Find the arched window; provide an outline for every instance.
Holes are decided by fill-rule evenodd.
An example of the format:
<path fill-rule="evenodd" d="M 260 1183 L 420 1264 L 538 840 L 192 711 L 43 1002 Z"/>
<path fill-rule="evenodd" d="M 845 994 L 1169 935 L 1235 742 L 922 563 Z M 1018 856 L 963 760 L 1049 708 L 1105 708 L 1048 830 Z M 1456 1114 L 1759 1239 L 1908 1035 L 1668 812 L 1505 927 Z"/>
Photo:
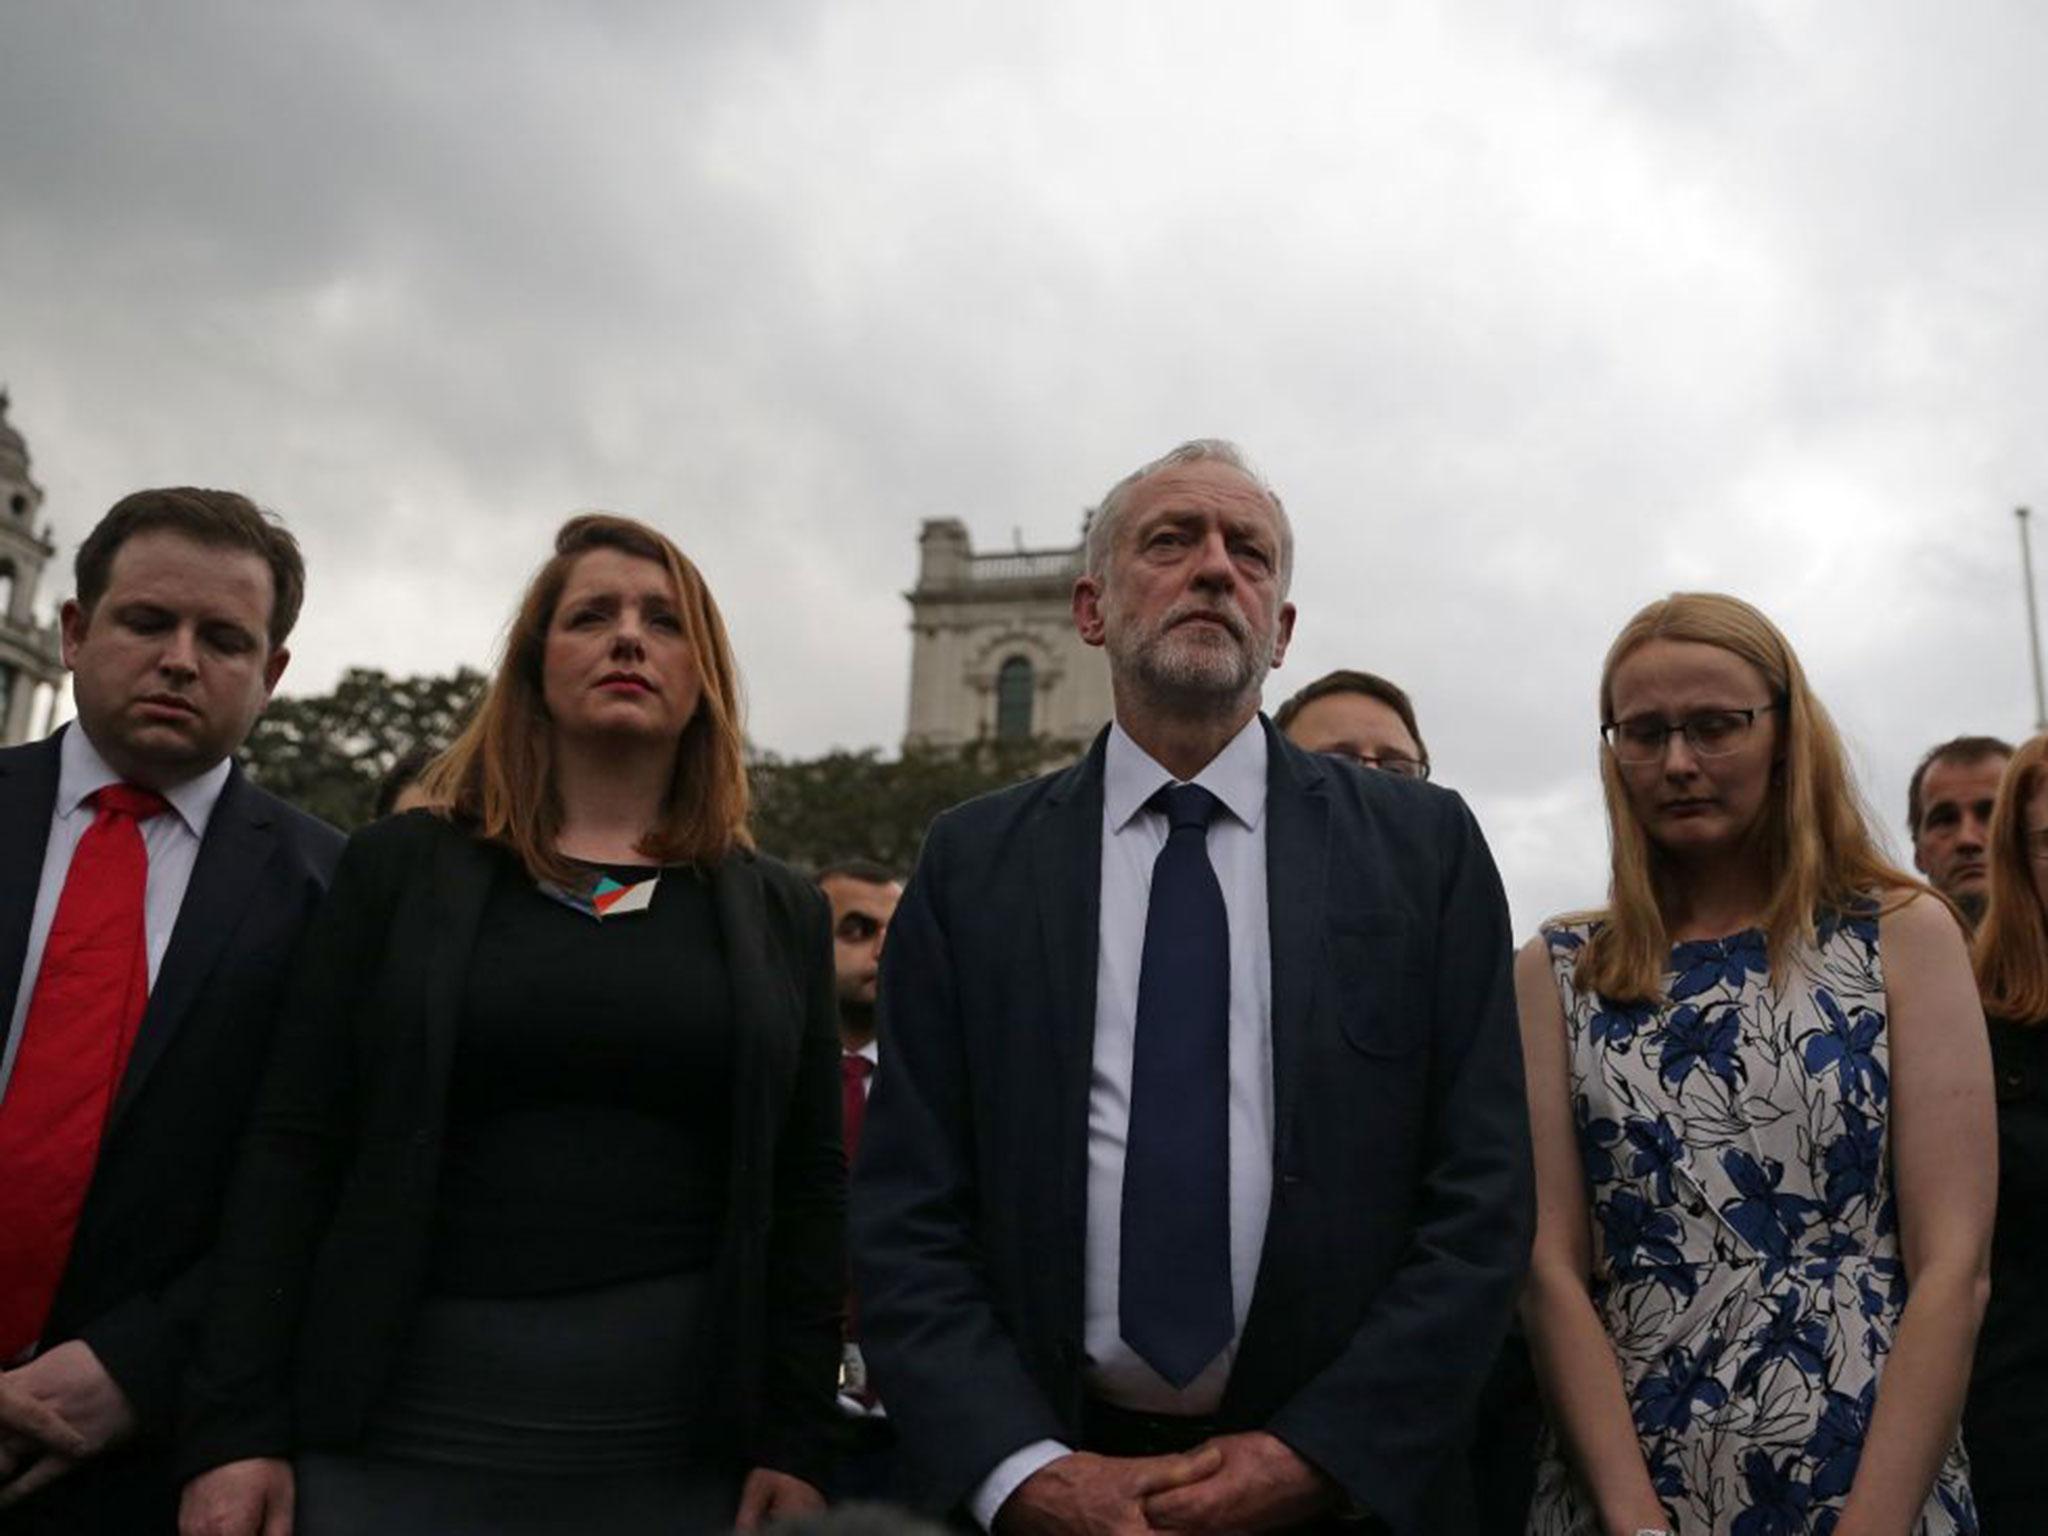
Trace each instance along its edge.
<path fill-rule="evenodd" d="M 0 621 L 6 620 L 11 613 L 17 582 L 15 566 L 10 561 L 0 560 Z"/>
<path fill-rule="evenodd" d="M 16 682 L 16 674 L 14 668 L 0 664 L 0 743 L 7 743 L 7 730 Z"/>
<path fill-rule="evenodd" d="M 1030 660 L 1023 656 L 1012 656 L 1003 662 L 998 672 L 996 686 L 996 738 L 1000 741 L 1024 741 L 1031 739 L 1034 695 L 1034 671 Z"/>

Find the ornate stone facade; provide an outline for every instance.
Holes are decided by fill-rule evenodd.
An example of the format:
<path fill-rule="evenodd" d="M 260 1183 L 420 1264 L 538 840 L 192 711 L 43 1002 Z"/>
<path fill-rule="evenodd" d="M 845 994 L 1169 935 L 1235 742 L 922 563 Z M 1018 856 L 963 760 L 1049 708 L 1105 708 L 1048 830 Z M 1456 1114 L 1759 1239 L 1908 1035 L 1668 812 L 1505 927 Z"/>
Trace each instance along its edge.
<path fill-rule="evenodd" d="M 35 522 L 44 494 L 31 477 L 25 439 L 7 422 L 8 394 L 0 389 L 0 745 L 12 745 L 41 736 L 52 727 L 58 693 L 64 677 L 57 626 L 39 623 L 34 609 L 43 568 L 56 552 L 49 528 L 38 529 Z"/>
<path fill-rule="evenodd" d="M 916 587 L 906 595 L 911 608 L 912 668 L 905 744 L 956 747 L 984 738 L 1086 741 L 1106 723 L 1113 712 L 1108 667 L 1102 651 L 1084 644 L 1074 632 L 1070 606 L 1073 583 L 1082 570 L 1082 547 L 976 554 L 965 525 L 954 519 L 926 520 L 920 534 L 920 567 Z"/>

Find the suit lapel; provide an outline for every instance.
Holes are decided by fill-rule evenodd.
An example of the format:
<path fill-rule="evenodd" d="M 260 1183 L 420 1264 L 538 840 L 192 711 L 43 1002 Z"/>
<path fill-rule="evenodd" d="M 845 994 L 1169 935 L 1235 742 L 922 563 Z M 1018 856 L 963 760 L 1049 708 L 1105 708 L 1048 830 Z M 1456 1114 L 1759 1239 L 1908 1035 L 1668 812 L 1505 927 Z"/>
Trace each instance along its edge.
<path fill-rule="evenodd" d="M 1059 1063 L 1063 1103 L 1071 1104 L 1078 1090 L 1085 1128 L 1085 1102 L 1094 1034 L 1099 932 L 1105 731 L 1086 756 L 1051 788 L 1031 830 L 1031 848 L 1050 1005 L 1049 1023 Z"/>
<path fill-rule="evenodd" d="M 1328 778 L 1321 764 L 1290 746 L 1268 722 L 1267 884 L 1269 928 L 1271 1023 L 1274 1087 L 1274 1168 L 1276 1179 L 1291 1167 L 1294 1117 L 1301 1089 L 1307 1032 L 1324 954 L 1325 897 L 1328 881 Z"/>
<path fill-rule="evenodd" d="M 1324 968 L 1326 891 L 1329 869 L 1329 778 L 1319 762 L 1289 745 L 1267 722 L 1269 761 L 1266 837 L 1274 1107 L 1271 1200 L 1256 1286 L 1221 1410 L 1226 1421 L 1267 1389 L 1259 1377 L 1263 1359 L 1272 1357 L 1266 1343 L 1289 1335 L 1291 1297 L 1270 1277 L 1299 1271 L 1298 1206 L 1289 1196 L 1299 1177 L 1294 1127 L 1306 1075 L 1307 1047 L 1318 981 Z"/>
<path fill-rule="evenodd" d="M 123 1079 L 109 1117 L 109 1130 L 118 1125 L 184 1022 L 224 946 L 234 934 L 276 846 L 269 810 L 249 791 L 238 767 L 230 772 L 210 818 Z"/>
<path fill-rule="evenodd" d="M 501 855 L 497 848 L 463 832 L 451 830 L 435 851 L 430 881 L 430 899 L 425 909 L 434 926 L 424 980 L 422 1011 L 425 1087 L 422 1103 L 439 1107 L 446 1102 L 447 1085 L 458 1032 L 463 994 L 482 916 Z"/>
<path fill-rule="evenodd" d="M 720 945 L 727 967 L 735 1030 L 732 1075 L 733 1103 L 725 1238 L 720 1245 L 717 1285 L 722 1304 L 706 1311 L 705 1324 L 713 1325 L 714 1347 L 735 1374 L 726 1387 L 738 1400 L 752 1400 L 760 1390 L 761 1363 L 755 1351 L 728 1349 L 734 1317 L 757 1317 L 765 1284 L 766 1250 L 756 1223 L 772 1202 L 774 1129 L 781 1119 L 767 1110 L 768 1080 L 775 1023 L 768 999 L 788 992 L 771 973 L 767 957 L 768 925 L 765 888 L 757 863 L 744 853 L 730 853 L 710 872 Z M 793 1060 L 802 1043 L 792 1038 L 788 1047 Z"/>
<path fill-rule="evenodd" d="M 8 851 L 0 860 L 0 1048 L 4 1048 L 6 1030 L 19 990 L 28 937 L 58 785 L 60 733 L 40 743 L 0 754 L 0 848 Z"/>
<path fill-rule="evenodd" d="M 734 1065 L 735 1104 L 743 1107 L 734 1120 L 735 1145 L 734 1172 L 737 1179 L 755 1161 L 752 1148 L 738 1143 L 756 1118 L 743 1109 L 757 1102 L 766 1082 L 773 1022 L 767 1015 L 767 1002 L 775 995 L 765 949 L 768 925 L 765 895 L 759 870 L 752 859 L 737 853 L 722 859 L 712 872 L 712 891 L 734 1010 L 736 1031 Z"/>
<path fill-rule="evenodd" d="M 1053 784 L 1030 829 L 1029 839 L 1045 981 L 1045 1025 L 1051 1036 L 1059 1174 L 1046 1192 L 1054 1212 L 1077 1213 L 1086 1211 L 1089 1140 L 1089 1100 L 1097 992 L 1105 730 L 1082 761 Z M 1064 1327 L 1077 1347 L 1082 1337 L 1084 1293 L 1084 1222 L 1061 1218 L 1048 1225 L 1066 1236 L 1061 1252 L 1050 1255 Z"/>

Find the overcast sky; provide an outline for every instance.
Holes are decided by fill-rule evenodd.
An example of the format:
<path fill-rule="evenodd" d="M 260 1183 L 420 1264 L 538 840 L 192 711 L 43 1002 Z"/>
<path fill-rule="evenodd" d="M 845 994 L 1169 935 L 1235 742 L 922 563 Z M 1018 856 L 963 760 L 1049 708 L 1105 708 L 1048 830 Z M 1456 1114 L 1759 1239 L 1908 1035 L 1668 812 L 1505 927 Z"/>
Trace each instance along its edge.
<path fill-rule="evenodd" d="M 2024 734 L 2033 715 L 2013 506 L 2048 502 L 2042 380 L 2048 369 L 2048 9 L 2036 4 L 1501 4 L 889 3 L 96 4 L 0 1 L 0 363 L 66 561 L 87 526 L 126 489 L 171 481 L 238 486 L 285 513 L 307 547 L 312 583 L 286 691 L 324 690 L 349 663 L 408 673 L 487 663 L 516 592 L 565 512 L 602 505 L 662 524 L 704 567 L 736 633 L 758 743 L 787 755 L 898 742 L 908 686 L 906 607 L 920 519 L 960 516 L 982 546 L 1071 542 L 1083 509 L 1127 468 L 1195 434 L 1239 439 L 1285 496 L 1298 524 L 1297 643 L 1268 701 L 1336 664 L 1372 667 L 1411 687 L 1443 781 L 1467 793 L 1495 841 L 1519 924 L 1601 897 L 1606 853 L 1593 764 L 1597 665 L 1630 612 L 1671 588 L 1731 589 L 1784 625 L 1846 733 L 1880 820 L 1895 831 L 1920 747 L 1963 730 Z"/>

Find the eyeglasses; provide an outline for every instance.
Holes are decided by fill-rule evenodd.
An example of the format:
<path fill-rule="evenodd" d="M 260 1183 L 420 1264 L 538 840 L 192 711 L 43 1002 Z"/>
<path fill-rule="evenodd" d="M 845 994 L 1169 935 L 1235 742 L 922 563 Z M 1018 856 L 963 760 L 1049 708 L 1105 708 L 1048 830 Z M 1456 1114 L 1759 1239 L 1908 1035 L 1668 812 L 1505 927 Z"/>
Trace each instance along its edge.
<path fill-rule="evenodd" d="M 1708 758 L 1728 755 L 1739 749 L 1758 716 L 1783 707 L 1782 701 L 1751 708 L 1703 711 L 1671 724 L 1656 716 L 1641 716 L 1602 724 L 1601 734 L 1619 762 L 1636 765 L 1662 761 L 1670 735 L 1681 734 L 1694 754 Z"/>
<path fill-rule="evenodd" d="M 1328 748 L 1323 754 L 1340 760 L 1355 762 L 1365 767 L 1403 777 L 1426 781 L 1430 775 L 1430 767 L 1427 762 L 1397 754 L 1383 754 L 1379 755 Z"/>

